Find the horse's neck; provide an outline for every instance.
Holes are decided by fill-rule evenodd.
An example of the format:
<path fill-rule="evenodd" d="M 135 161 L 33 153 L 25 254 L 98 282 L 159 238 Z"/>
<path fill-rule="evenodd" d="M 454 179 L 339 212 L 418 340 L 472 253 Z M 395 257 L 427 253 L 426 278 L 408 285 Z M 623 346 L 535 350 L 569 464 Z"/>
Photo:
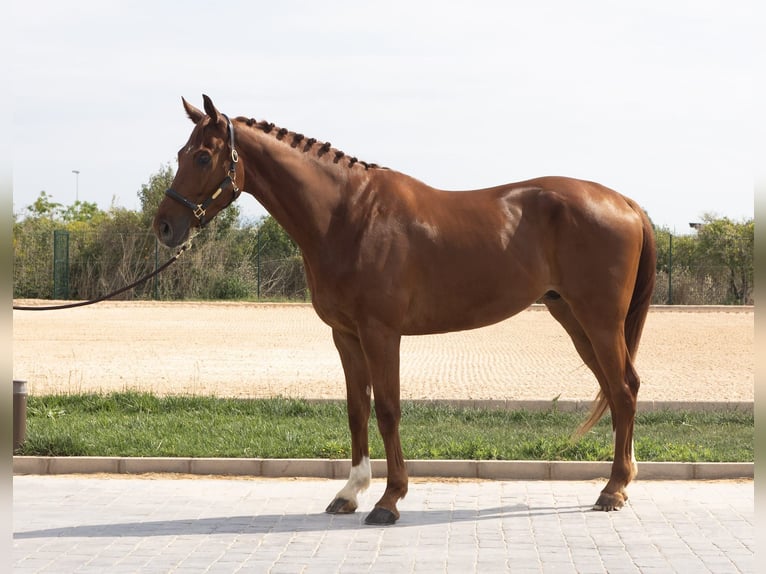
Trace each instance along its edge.
<path fill-rule="evenodd" d="M 253 195 L 296 242 L 307 257 L 320 250 L 334 211 L 347 193 L 346 187 L 353 184 L 354 179 L 343 173 L 344 167 L 333 164 L 331 159 L 318 157 L 316 151 L 303 151 L 302 146 L 291 147 L 289 138 L 279 139 L 274 135 L 265 133 L 255 125 L 238 129 L 238 150 L 245 167 L 244 190 Z"/>

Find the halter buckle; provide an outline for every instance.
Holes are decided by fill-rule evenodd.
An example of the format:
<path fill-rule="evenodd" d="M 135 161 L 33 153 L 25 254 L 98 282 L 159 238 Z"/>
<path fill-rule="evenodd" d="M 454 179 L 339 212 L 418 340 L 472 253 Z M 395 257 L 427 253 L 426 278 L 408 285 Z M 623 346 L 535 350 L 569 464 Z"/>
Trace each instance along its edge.
<path fill-rule="evenodd" d="M 206 212 L 205 207 L 204 209 L 202 205 L 198 205 L 194 208 L 193 213 L 197 219 L 201 221 L 204 217 Z"/>

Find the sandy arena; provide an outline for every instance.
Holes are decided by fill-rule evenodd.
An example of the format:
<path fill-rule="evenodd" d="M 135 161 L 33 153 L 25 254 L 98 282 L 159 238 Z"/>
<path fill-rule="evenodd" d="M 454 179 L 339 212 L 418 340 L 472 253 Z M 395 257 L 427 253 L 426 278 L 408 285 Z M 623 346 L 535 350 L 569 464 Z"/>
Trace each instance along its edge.
<path fill-rule="evenodd" d="M 13 311 L 13 378 L 28 380 L 30 394 L 131 390 L 149 391 L 161 394 L 194 394 L 245 397 L 345 398 L 345 387 L 340 361 L 332 342 L 330 328 L 319 320 L 310 305 L 190 302 L 105 302 L 93 306 L 59 311 Z M 545 310 L 534 307 L 503 322 L 482 329 L 439 335 L 403 338 L 401 350 L 402 399 L 490 399 L 501 400 L 552 399 L 591 400 L 595 395 L 598 383 L 577 355 L 566 333 Z M 636 365 L 643 382 L 638 399 L 658 401 L 752 401 L 754 396 L 754 314 L 752 308 L 714 308 L 708 309 L 652 308 L 647 321 Z"/>

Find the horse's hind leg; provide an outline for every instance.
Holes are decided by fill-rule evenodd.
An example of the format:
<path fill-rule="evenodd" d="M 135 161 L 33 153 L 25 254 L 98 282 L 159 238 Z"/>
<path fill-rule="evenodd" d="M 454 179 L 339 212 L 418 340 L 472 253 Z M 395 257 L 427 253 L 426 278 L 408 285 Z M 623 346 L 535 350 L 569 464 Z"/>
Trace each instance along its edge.
<path fill-rule="evenodd" d="M 635 476 L 637 471 L 633 450 L 633 431 L 639 380 L 628 353 L 624 335 L 624 328 L 621 323 L 613 324 L 590 321 L 586 329 L 567 302 L 553 294 L 549 294 L 543 299 L 551 314 L 559 321 L 569 334 L 580 356 L 597 378 L 601 391 L 591 416 L 582 427 L 582 433 L 597 422 L 608 405 L 611 410 L 615 444 L 615 452 L 610 479 L 594 506 L 598 510 L 613 510 L 621 508 L 627 499 L 625 487 Z"/>
<path fill-rule="evenodd" d="M 614 458 L 609 481 L 594 506 L 595 509 L 606 510 L 620 509 L 627 498 L 625 487 L 638 473 L 633 448 L 633 434 L 639 384 L 639 379 L 629 356 L 622 326 L 618 327 L 606 328 L 590 332 L 590 338 L 599 363 L 609 384 L 609 404 L 611 412 L 614 434 Z"/>
<path fill-rule="evenodd" d="M 541 299 L 551 314 L 564 328 L 570 337 L 578 353 L 585 364 L 594 374 L 600 386 L 602 395 L 608 400 L 609 394 L 609 386 L 597 359 L 591 343 L 587 335 L 574 315 L 568 303 L 555 292 L 549 292 Z M 598 419 L 603 412 L 594 418 Z"/>
<path fill-rule="evenodd" d="M 366 363 L 359 340 L 355 336 L 333 329 L 333 339 L 340 355 L 345 375 L 347 390 L 347 402 L 349 426 L 351 434 L 351 443 L 352 465 L 348 481 L 325 510 L 332 514 L 354 513 L 358 506 L 357 495 L 369 486 L 371 479 L 371 471 L 368 442 L 368 425 L 370 413 L 370 380 Z"/>

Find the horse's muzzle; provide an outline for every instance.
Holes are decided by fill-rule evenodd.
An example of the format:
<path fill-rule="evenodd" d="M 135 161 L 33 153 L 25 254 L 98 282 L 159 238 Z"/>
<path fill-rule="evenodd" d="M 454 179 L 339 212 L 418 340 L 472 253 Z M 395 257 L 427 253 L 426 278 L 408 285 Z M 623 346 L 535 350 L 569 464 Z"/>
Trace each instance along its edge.
<path fill-rule="evenodd" d="M 188 224 L 174 226 L 168 219 L 162 218 L 157 218 L 153 225 L 156 236 L 161 243 L 168 247 L 176 247 L 182 244 L 187 238 L 189 234 L 189 228 Z"/>

